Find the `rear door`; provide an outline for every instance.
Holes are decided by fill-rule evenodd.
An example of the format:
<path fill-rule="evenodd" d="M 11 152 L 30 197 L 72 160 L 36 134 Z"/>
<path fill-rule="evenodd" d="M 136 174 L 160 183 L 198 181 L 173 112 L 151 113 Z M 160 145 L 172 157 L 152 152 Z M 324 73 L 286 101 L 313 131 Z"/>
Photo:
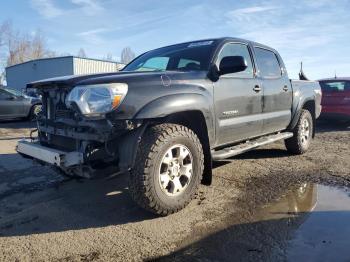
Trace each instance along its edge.
<path fill-rule="evenodd" d="M 251 51 L 249 46 L 245 43 L 233 42 L 229 42 L 222 47 L 215 62 L 218 67 L 223 58 L 227 56 L 244 56 L 248 66 L 246 70 L 242 72 L 234 73 L 221 76 L 218 81 L 214 83 L 214 100 L 217 123 L 217 145 L 221 145 L 242 140 L 259 135 L 262 130 L 262 121 L 261 117 L 262 109 L 262 91 L 259 85 L 259 80 L 255 77 L 254 70 L 254 65 Z"/>
<path fill-rule="evenodd" d="M 258 75 L 260 80 L 261 80 L 263 92 L 263 111 L 262 115 L 263 121 L 263 133 L 266 134 L 286 129 L 291 120 L 292 90 L 291 84 L 285 69 L 281 58 L 272 50 L 255 46 L 254 51 L 258 68 Z"/>

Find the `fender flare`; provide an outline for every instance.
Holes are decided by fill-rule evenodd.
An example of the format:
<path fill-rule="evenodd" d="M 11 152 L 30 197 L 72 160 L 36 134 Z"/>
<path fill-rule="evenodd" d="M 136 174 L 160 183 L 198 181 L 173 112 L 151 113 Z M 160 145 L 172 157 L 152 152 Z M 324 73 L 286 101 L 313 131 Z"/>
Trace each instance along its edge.
<path fill-rule="evenodd" d="M 136 114 L 134 118 L 137 119 L 152 119 L 163 118 L 170 115 L 174 113 L 179 113 L 189 111 L 200 111 L 203 115 L 206 123 L 208 134 L 208 138 L 210 143 L 214 141 L 215 135 L 214 111 L 213 107 L 212 98 L 208 94 L 190 93 L 179 93 L 181 94 L 176 94 L 164 96 L 154 100 L 143 107 Z"/>
<path fill-rule="evenodd" d="M 295 109 L 295 112 L 293 116 L 290 124 L 288 128 L 288 129 L 292 130 L 297 124 L 301 113 L 301 111 L 304 107 L 306 103 L 311 102 L 315 103 L 315 99 L 310 97 L 299 101 Z M 312 116 L 314 120 L 315 120 L 315 116 Z"/>

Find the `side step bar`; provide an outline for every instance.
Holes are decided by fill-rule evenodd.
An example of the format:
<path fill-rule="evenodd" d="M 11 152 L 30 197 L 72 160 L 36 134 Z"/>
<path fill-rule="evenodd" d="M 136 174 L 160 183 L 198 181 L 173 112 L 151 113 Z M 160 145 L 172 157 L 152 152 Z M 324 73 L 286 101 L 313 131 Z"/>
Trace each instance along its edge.
<path fill-rule="evenodd" d="M 289 138 L 293 136 L 293 133 L 289 132 L 282 132 L 284 133 L 279 133 L 262 137 L 253 140 L 249 140 L 244 143 L 240 144 L 220 150 L 216 151 L 212 150 L 212 158 L 214 161 L 219 160 L 225 159 L 231 157 L 248 151 L 261 146 L 281 140 Z"/>

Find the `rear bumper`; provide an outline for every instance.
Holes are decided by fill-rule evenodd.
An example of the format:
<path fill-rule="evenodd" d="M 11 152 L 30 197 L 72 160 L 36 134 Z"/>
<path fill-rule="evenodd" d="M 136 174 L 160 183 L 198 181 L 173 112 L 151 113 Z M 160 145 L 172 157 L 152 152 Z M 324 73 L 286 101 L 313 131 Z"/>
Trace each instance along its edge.
<path fill-rule="evenodd" d="M 78 152 L 67 152 L 55 149 L 42 146 L 39 142 L 33 142 L 26 140 L 20 140 L 17 145 L 16 150 L 19 153 L 27 157 L 42 161 L 46 163 L 54 165 L 62 168 L 66 168 L 85 163 L 84 162 L 84 157 L 82 153 Z"/>
<path fill-rule="evenodd" d="M 328 120 L 326 119 L 332 120 L 332 119 L 336 120 L 345 121 L 350 121 L 350 115 L 346 114 L 336 113 L 321 113 L 320 119 L 323 120 Z"/>

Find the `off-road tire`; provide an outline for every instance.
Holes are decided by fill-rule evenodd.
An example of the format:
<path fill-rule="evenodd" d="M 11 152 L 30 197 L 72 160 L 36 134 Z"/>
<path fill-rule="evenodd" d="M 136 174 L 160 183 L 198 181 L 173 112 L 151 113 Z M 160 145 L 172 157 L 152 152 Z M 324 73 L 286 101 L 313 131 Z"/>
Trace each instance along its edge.
<path fill-rule="evenodd" d="M 306 152 L 309 148 L 312 138 L 313 131 L 314 125 L 313 119 L 310 112 L 307 110 L 303 109 L 301 113 L 297 124 L 292 131 L 293 131 L 293 137 L 290 138 L 285 140 L 285 145 L 288 151 L 289 152 L 293 154 L 302 154 Z M 302 140 L 302 128 L 303 123 L 306 119 L 307 120 L 309 125 L 309 136 L 307 142 L 308 143 L 303 143 Z"/>
<path fill-rule="evenodd" d="M 202 146 L 196 134 L 191 130 L 184 126 L 175 124 L 160 124 L 151 127 L 146 130 L 140 142 L 137 152 L 135 165 L 134 169 L 130 172 L 129 189 L 133 200 L 146 210 L 156 214 L 165 216 L 176 212 L 184 208 L 194 197 L 202 178 L 204 166 L 204 158 Z M 162 192 L 158 181 L 159 177 L 159 173 L 158 169 L 161 164 L 161 159 L 163 155 L 170 147 L 179 143 L 185 145 L 189 150 L 193 158 L 193 168 L 191 180 L 185 190 L 179 196 L 169 196 Z"/>

